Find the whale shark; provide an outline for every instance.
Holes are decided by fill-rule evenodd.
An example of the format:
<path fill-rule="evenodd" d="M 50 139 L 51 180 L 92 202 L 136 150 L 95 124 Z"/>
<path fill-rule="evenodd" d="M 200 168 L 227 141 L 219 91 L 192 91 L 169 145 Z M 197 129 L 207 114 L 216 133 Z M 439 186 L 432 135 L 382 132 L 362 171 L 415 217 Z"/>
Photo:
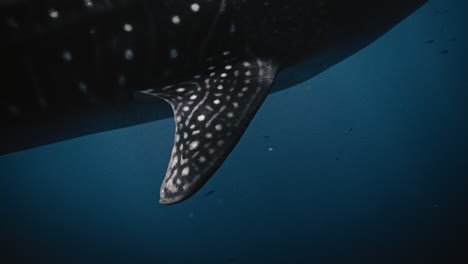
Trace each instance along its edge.
<path fill-rule="evenodd" d="M 69 0 L 0 0 L 2 58 L 0 62 L 3 82 L 0 103 L 0 116 L 3 129 L 0 133 L 0 154 L 6 154 L 90 134 L 173 117 L 175 121 L 175 136 L 168 167 L 160 189 L 160 204 L 175 204 L 192 196 L 203 186 L 223 163 L 240 139 L 268 94 L 291 87 L 318 74 L 369 45 L 422 6 L 426 0 L 239 0 Z M 304 73 L 295 71 L 299 66 L 309 70 Z"/>

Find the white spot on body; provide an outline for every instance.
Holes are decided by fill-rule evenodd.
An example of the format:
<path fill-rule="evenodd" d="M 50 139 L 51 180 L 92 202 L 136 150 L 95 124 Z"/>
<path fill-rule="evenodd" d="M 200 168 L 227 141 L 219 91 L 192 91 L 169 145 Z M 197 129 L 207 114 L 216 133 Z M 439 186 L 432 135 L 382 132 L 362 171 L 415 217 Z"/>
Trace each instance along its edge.
<path fill-rule="evenodd" d="M 215 127 L 216 130 L 219 131 L 223 129 L 221 128 L 223 128 L 221 124 L 217 124 Z"/>
<path fill-rule="evenodd" d="M 206 138 L 210 138 L 209 139 L 213 137 L 212 133 L 207 133 L 206 136 Z"/>
<path fill-rule="evenodd" d="M 190 143 L 190 147 L 189 145 L 190 150 L 194 150 L 195 149 L 199 146 L 199 142 L 197 141 L 192 141 L 194 142 Z"/>
<path fill-rule="evenodd" d="M 198 12 L 200 9 L 200 5 L 197 3 L 193 3 L 190 7 L 193 12 Z"/>
<path fill-rule="evenodd" d="M 125 30 L 123 31 L 129 32 L 133 31 L 133 26 L 130 24 L 124 24 L 123 29 Z"/>
<path fill-rule="evenodd" d="M 66 50 L 64 51 L 62 56 L 65 61 L 71 61 L 72 59 L 72 55 L 70 51 Z"/>
<path fill-rule="evenodd" d="M 184 92 L 185 90 L 185 88 L 181 87 L 179 88 L 177 88 L 176 91 L 179 92 Z"/>
<path fill-rule="evenodd" d="M 228 70 L 232 69 L 232 66 L 231 65 L 227 65 L 226 64 L 225 69 Z"/>
<path fill-rule="evenodd" d="M 178 158 L 179 157 L 175 156 L 172 161 L 171 165 L 171 169 L 172 168 L 176 167 L 174 166 L 177 165 L 178 161 Z"/>
<path fill-rule="evenodd" d="M 218 99 L 216 99 L 212 102 L 217 105 L 220 104 L 220 100 Z"/>
<path fill-rule="evenodd" d="M 126 78 L 122 73 L 118 78 L 117 83 L 118 81 L 118 85 L 123 86 L 126 84 Z"/>
<path fill-rule="evenodd" d="M 169 51 L 170 58 L 174 59 L 178 57 L 178 53 L 177 49 L 173 48 Z"/>
<path fill-rule="evenodd" d="M 183 111 L 187 112 L 191 109 L 187 106 L 184 106 L 183 109 Z"/>
<path fill-rule="evenodd" d="M 190 98 L 190 100 L 195 100 L 197 97 L 197 95 L 192 95 Z"/>
<path fill-rule="evenodd" d="M 94 7 L 94 4 L 92 0 L 84 0 L 84 5 L 87 7 Z"/>
<path fill-rule="evenodd" d="M 231 23 L 230 28 L 230 32 L 232 33 L 236 32 L 236 25 L 233 23 Z"/>
<path fill-rule="evenodd" d="M 167 188 L 169 192 L 173 193 L 174 192 L 177 190 L 173 184 L 173 183 L 172 181 L 168 181 L 166 185 L 166 189 Z"/>
<path fill-rule="evenodd" d="M 48 11 L 50 17 L 55 19 L 59 18 L 59 13 L 56 9 L 52 8 Z"/>
<path fill-rule="evenodd" d="M 85 94 L 88 92 L 88 88 L 87 86 L 84 82 L 80 82 L 79 84 L 79 88 L 82 93 Z"/>
<path fill-rule="evenodd" d="M 134 54 L 132 50 L 130 49 L 126 49 L 124 53 L 124 55 L 125 59 L 130 60 L 132 60 L 134 58 Z"/>
<path fill-rule="evenodd" d="M 206 117 L 204 116 L 206 115 L 199 115 L 197 118 L 198 121 L 204 121 Z"/>
<path fill-rule="evenodd" d="M 220 76 L 223 78 L 227 77 L 227 74 L 226 73 L 222 73 Z"/>
<path fill-rule="evenodd" d="M 180 24 L 181 20 L 179 16 L 175 15 L 176 16 L 173 16 L 171 20 L 172 20 L 172 23 L 176 24 Z"/>
<path fill-rule="evenodd" d="M 185 176 L 189 175 L 190 171 L 189 167 L 185 167 L 182 171 L 182 173 L 181 171 L 182 176 Z"/>

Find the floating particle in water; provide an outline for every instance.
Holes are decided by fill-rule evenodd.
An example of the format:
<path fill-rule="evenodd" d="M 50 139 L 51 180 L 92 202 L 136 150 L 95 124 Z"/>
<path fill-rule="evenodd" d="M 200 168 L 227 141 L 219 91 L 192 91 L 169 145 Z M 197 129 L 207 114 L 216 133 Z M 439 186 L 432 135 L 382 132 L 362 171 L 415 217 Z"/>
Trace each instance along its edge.
<path fill-rule="evenodd" d="M 270 152 L 274 150 L 271 146 L 270 148 L 269 146 L 268 151 L 270 151 Z"/>

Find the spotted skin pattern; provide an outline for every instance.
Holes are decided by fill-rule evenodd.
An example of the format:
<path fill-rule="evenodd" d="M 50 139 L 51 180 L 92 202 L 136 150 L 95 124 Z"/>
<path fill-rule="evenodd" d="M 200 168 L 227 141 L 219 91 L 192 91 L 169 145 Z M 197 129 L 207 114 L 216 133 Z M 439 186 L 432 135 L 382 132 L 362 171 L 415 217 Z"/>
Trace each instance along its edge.
<path fill-rule="evenodd" d="M 199 189 L 219 167 L 242 135 L 248 124 L 268 93 L 276 70 L 271 63 L 256 59 L 258 60 L 247 60 L 210 68 L 206 75 L 195 75 L 192 82 L 186 82 L 165 87 L 160 90 L 148 90 L 144 92 L 162 97 L 172 106 L 175 115 L 176 129 L 174 146 L 166 175 L 160 190 L 160 202 L 164 204 L 171 204 L 179 202 L 187 198 Z"/>
<path fill-rule="evenodd" d="M 68 0 L 0 0 L 0 48 L 5 51 L 0 60 L 0 67 L 8 70 L 1 78 L 4 83 L 0 99 L 0 122 L 9 128 L 0 132 L 0 138 L 10 138 L 10 131 L 21 131 L 22 124 L 35 122 L 37 118 L 62 116 L 81 111 L 87 111 L 97 105 L 104 106 L 129 103 L 136 92 L 163 98 L 173 109 L 176 126 L 174 145 L 167 171 L 160 190 L 160 203 L 173 204 L 189 198 L 214 174 L 235 146 L 269 92 L 277 71 L 300 62 L 305 58 L 314 58 L 319 65 L 330 65 L 318 55 L 328 54 L 331 65 L 351 54 L 377 37 L 422 4 L 426 0 L 263 0 Z M 327 67 L 321 66 L 313 71 L 316 75 Z M 72 133 L 75 137 L 84 134 Z"/>
<path fill-rule="evenodd" d="M 22 19 L 13 12 L 7 14 L 7 29 L 2 32 L 12 41 L 11 50 L 19 54 L 26 51 L 26 62 L 16 66 L 19 55 L 11 56 L 13 66 L 24 75 L 25 63 L 33 74 L 40 77 L 29 86 L 12 80 L 13 86 L 28 87 L 37 91 L 27 93 L 38 97 L 33 109 L 24 108 L 24 101 L 16 100 L 23 97 L 17 88 L 8 90 L 14 92 L 4 103 L 8 118 L 15 120 L 30 116 L 35 111 L 47 112 L 51 109 L 63 109 L 71 105 L 82 105 L 100 103 L 113 97 L 119 102 L 129 96 L 132 89 L 140 89 L 147 94 L 161 97 L 170 104 L 173 109 L 176 122 L 176 132 L 174 145 L 166 176 L 161 187 L 160 203 L 168 204 L 179 202 L 193 195 L 221 165 L 236 144 L 268 93 L 278 67 L 272 61 L 249 55 L 245 45 L 239 45 L 238 20 L 233 18 L 235 9 L 240 7 L 241 2 L 224 0 L 176 1 L 166 1 L 84 0 L 70 1 L 71 7 L 53 0 L 44 5 L 40 2 L 24 1 L 23 11 L 39 10 L 42 15 L 32 18 L 33 22 L 50 31 L 49 37 L 41 39 L 35 48 L 43 52 L 32 52 L 23 47 L 16 48 L 15 41 L 37 33 L 35 26 L 25 26 Z M 73 34 L 63 32 L 65 24 L 75 24 L 74 19 L 85 16 L 91 17 L 69 29 Z M 121 11 L 125 8 L 137 12 L 141 15 L 113 15 L 110 10 Z M 116 17 L 104 23 L 94 21 L 92 17 L 104 17 L 107 15 Z M 47 64 L 41 67 L 37 63 L 48 60 Z M 156 88 L 141 89 L 147 86 Z"/>

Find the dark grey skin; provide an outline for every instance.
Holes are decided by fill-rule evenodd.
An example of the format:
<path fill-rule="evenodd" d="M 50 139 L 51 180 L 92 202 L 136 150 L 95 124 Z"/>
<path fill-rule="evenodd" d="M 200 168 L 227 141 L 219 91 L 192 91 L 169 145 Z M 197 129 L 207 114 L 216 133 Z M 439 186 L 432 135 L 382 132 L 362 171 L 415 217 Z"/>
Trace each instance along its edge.
<path fill-rule="evenodd" d="M 185 200 L 199 190 L 221 165 L 238 141 L 267 95 L 272 92 L 288 88 L 319 73 L 368 45 L 421 6 L 426 0 L 320 0 L 184 0 L 172 1 L 118 0 L 32 1 L 4 0 L 0 2 L 3 25 L 1 48 L 8 51 L 0 61 L 6 85 L 2 87 L 1 118 L 6 127 L 0 134 L 0 155 L 89 134 L 167 118 L 174 114 L 176 122 L 176 135 L 170 163 L 161 188 L 161 204 L 172 204 Z M 311 69 L 306 75 L 295 74 L 293 70 L 297 64 Z M 282 72 L 273 86 L 278 71 Z"/>

